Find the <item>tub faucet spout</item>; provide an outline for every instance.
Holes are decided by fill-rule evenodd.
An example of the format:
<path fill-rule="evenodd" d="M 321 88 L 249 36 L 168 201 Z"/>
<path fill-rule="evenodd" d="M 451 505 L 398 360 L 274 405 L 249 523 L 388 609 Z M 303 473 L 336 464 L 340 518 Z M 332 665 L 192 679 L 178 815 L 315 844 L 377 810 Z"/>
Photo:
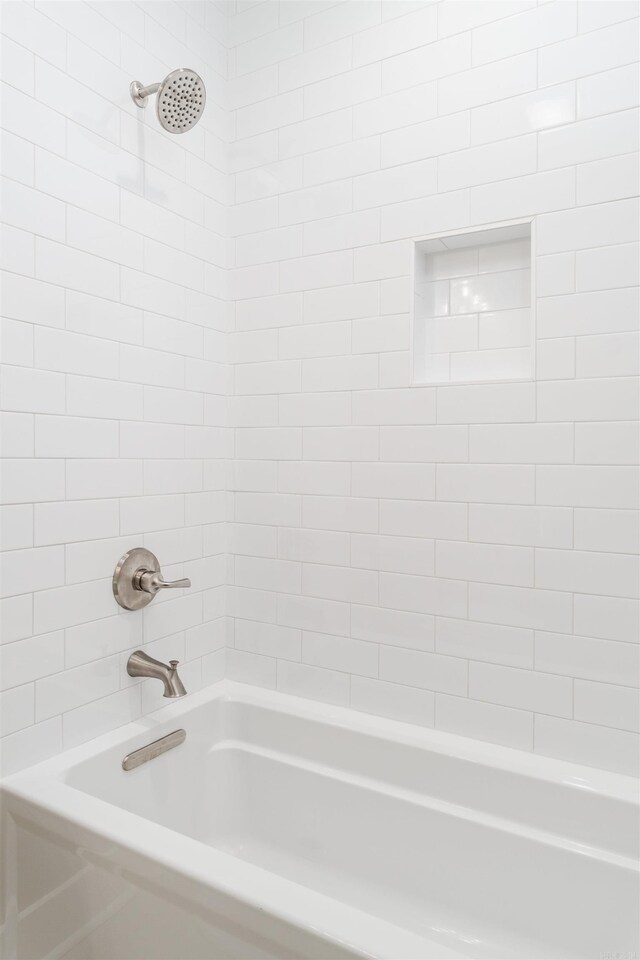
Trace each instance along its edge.
<path fill-rule="evenodd" d="M 166 664 L 147 655 L 142 650 L 136 650 L 129 658 L 127 665 L 128 675 L 134 677 L 150 677 L 162 680 L 164 687 L 164 698 L 180 698 L 186 695 L 186 690 L 177 672 L 178 660 L 171 660 Z"/>

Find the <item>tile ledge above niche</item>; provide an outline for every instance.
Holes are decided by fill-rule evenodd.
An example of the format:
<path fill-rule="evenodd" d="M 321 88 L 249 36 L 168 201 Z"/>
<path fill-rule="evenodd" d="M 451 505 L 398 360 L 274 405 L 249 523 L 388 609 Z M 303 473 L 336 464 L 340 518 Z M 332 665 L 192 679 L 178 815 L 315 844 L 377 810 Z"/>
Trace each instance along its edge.
<path fill-rule="evenodd" d="M 529 381 L 534 378 L 535 312 L 533 242 L 533 220 L 497 224 L 451 234 L 425 237 L 414 241 L 411 358 L 412 386 Z"/>

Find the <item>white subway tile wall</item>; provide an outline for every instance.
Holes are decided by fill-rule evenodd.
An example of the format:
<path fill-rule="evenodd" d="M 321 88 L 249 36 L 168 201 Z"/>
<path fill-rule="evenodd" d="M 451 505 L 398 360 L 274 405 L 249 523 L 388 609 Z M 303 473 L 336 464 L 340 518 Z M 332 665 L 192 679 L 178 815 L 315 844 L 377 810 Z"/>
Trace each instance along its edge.
<path fill-rule="evenodd" d="M 599 2 L 351 2 L 316 4 L 268 1 L 230 13 L 230 108 L 236 118 L 232 173 L 235 183 L 235 323 L 230 356 L 235 370 L 229 422 L 236 433 L 231 577 L 237 618 L 226 671 L 233 678 L 490 741 L 632 773 L 638 772 L 638 394 L 638 4 Z M 519 219 L 533 219 L 537 305 L 536 381 L 411 387 L 409 332 L 412 239 Z M 497 350 L 509 354 L 509 376 L 529 378 L 528 274 L 508 294 L 501 313 L 469 315 L 456 300 L 456 278 L 529 269 L 529 251 L 514 247 L 515 262 L 467 262 L 469 250 L 430 260 L 428 315 L 447 319 L 430 327 L 430 352 L 484 349 L 491 362 L 487 378 L 462 367 L 451 380 L 495 378 Z"/>
<path fill-rule="evenodd" d="M 2 439 L 3 471 L 2 727 L 9 757 L 31 763 L 159 706 L 157 689 L 129 681 L 126 654 L 143 642 L 154 656 L 183 658 L 187 688 L 232 678 L 497 743 L 629 773 L 638 773 L 638 257 L 638 3 L 601 0 L 358 2 L 50 3 L 3 3 L 3 154 L 4 190 Z M 534 219 L 537 305 L 536 381 L 411 387 L 409 318 L 412 239 L 514 220 Z M 208 84 L 208 111 L 187 137 L 170 137 L 128 100 L 129 80 L 152 82 L 180 64 L 195 67 Z M 169 575 L 190 575 L 195 587 L 183 596 L 159 599 L 141 616 L 114 609 L 109 578 L 118 555 L 139 541 L 158 553 Z M 512 323 L 485 330 L 488 344 L 518 330 Z"/>
<path fill-rule="evenodd" d="M 229 129 L 225 106 L 227 10 L 217 4 L 38 2 L 1 3 L 2 63 L 2 314 L 2 529 L 0 683 L 0 723 L 4 773 L 78 744 L 162 705 L 157 683 L 131 680 L 126 673 L 127 656 L 138 647 L 162 658 L 176 657 L 190 692 L 223 675 L 226 638 L 226 463 L 231 447 L 226 431 L 227 211 L 233 193 L 226 166 Z M 192 66 L 205 77 L 209 106 L 199 126 L 183 138 L 161 132 L 152 105 L 140 112 L 128 96 L 129 81 L 154 82 L 179 66 Z M 138 544 L 155 550 L 168 577 L 190 576 L 194 586 L 135 614 L 119 609 L 111 593 L 112 568 L 124 551 Z"/>

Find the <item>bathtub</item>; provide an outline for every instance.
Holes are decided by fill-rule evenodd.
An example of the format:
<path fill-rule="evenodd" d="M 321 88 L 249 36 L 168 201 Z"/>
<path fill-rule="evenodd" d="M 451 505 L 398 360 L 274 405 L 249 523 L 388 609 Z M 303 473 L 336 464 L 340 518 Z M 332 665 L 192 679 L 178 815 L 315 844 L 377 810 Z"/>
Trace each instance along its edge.
<path fill-rule="evenodd" d="M 23 960 L 48 957 L 82 960 L 286 958 L 602 958 L 639 955 L 638 783 L 628 778 L 225 681 L 128 726 L 6 779 L 3 784 L 3 957 Z M 186 730 L 185 742 L 129 772 L 122 769 L 123 756 L 179 728 Z"/>

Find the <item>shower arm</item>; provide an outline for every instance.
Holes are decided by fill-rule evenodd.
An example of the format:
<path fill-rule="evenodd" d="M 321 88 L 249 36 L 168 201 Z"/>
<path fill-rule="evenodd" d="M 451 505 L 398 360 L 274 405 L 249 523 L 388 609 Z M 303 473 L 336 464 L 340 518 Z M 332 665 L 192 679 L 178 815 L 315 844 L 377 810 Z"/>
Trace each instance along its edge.
<path fill-rule="evenodd" d="M 131 97 L 138 107 L 146 107 L 147 103 L 147 98 L 152 95 L 157 93 L 160 89 L 161 83 L 156 83 L 144 86 L 138 81 L 133 81 L 130 85 L 130 89 Z"/>

